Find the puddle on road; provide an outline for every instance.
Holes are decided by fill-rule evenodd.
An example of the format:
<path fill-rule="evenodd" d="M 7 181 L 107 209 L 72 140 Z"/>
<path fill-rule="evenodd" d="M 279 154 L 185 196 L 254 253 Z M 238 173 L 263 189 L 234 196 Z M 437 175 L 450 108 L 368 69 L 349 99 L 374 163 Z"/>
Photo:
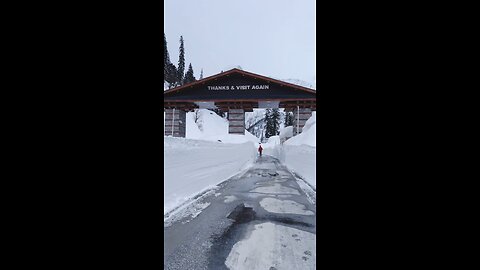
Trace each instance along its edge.
<path fill-rule="evenodd" d="M 228 269 L 225 264 L 225 261 L 231 249 L 235 243 L 241 240 L 244 235 L 249 222 L 254 221 L 256 217 L 256 213 L 251 206 L 249 207 L 242 203 L 236 206 L 227 217 L 229 219 L 234 222 L 220 235 L 214 235 L 211 240 L 212 245 L 209 251 L 209 258 L 208 269 Z"/>
<path fill-rule="evenodd" d="M 240 204 L 226 217 L 235 221 L 233 222 L 237 224 L 249 222 L 255 219 L 256 213 L 253 209 L 252 207 L 247 207 L 243 204 Z"/>
<path fill-rule="evenodd" d="M 268 221 L 273 221 L 284 224 L 297 226 L 310 228 L 314 227 L 313 225 L 305 222 L 296 220 L 292 218 L 287 217 L 271 216 L 266 216 L 266 217 L 257 220 Z"/>
<path fill-rule="evenodd" d="M 314 227 L 313 225 L 290 218 L 280 216 L 270 215 L 257 219 L 257 215 L 254 209 L 242 203 L 238 205 L 229 213 L 227 218 L 233 222 L 223 233 L 213 236 L 211 241 L 212 245 L 209 251 L 209 256 L 208 269 L 311 269 L 315 269 L 315 234 L 301 229 Z M 303 256 L 307 256 L 307 260 L 304 259 Z M 295 238 L 291 236 L 295 234 Z M 295 268 L 298 266 L 302 268 Z"/>

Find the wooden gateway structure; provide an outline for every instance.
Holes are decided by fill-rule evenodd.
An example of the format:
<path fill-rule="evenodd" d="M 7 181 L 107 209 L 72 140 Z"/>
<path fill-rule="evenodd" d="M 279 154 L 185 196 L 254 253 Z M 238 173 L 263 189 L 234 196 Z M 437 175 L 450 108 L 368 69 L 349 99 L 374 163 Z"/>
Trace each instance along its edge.
<path fill-rule="evenodd" d="M 294 111 L 293 135 L 300 133 L 307 120 L 316 109 L 316 91 L 312 89 L 237 69 L 233 69 L 182 86 L 170 89 L 164 92 L 165 128 L 165 135 L 171 135 L 175 137 L 185 137 L 186 131 L 186 112 L 199 108 L 217 108 L 228 113 L 229 133 L 234 134 L 245 134 L 245 112 L 252 112 L 254 108 L 283 108 L 287 111 Z"/>

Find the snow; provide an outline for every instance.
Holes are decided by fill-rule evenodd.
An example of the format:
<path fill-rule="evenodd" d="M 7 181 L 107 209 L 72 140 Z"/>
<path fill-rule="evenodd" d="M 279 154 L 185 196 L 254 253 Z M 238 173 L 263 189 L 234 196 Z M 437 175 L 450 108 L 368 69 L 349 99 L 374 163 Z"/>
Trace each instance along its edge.
<path fill-rule="evenodd" d="M 307 121 L 301 134 L 299 134 L 285 141 L 283 145 L 274 145 L 274 147 L 265 147 L 264 155 L 271 155 L 279 159 L 281 163 L 287 166 L 288 169 L 307 182 L 312 187 L 316 190 L 316 114 L 314 111 L 311 116 Z M 285 129 L 283 129 L 284 133 Z"/>
<path fill-rule="evenodd" d="M 316 90 L 316 79 L 314 79 L 314 83 L 311 83 L 303 80 L 291 78 L 289 79 L 281 79 L 274 77 L 270 77 L 277 80 L 287 82 L 296 85 L 312 89 L 312 90 Z"/>
<path fill-rule="evenodd" d="M 256 158 L 259 139 L 247 131 L 242 135 L 228 134 L 228 121 L 209 110 L 199 108 L 197 124 L 195 121 L 195 112 L 187 112 L 186 138 L 164 137 L 164 214 L 178 208 L 182 205 L 191 201 L 198 195 L 215 187 L 220 183 L 245 170 L 252 165 Z M 284 144 L 280 144 L 280 136 L 273 136 L 268 139 L 267 143 L 263 144 L 264 154 L 274 156 L 286 165 L 288 169 L 303 179 L 316 189 L 316 156 L 315 131 L 316 124 L 315 113 L 306 123 L 303 133 L 287 140 Z M 261 192 L 287 194 L 297 194 L 278 184 L 268 187 L 259 187 L 251 192 Z M 272 164 L 260 164 L 260 168 L 269 169 L 275 169 Z M 225 198 L 227 203 L 233 201 L 235 198 Z"/>
<path fill-rule="evenodd" d="M 279 133 L 280 139 L 289 138 L 293 137 L 293 126 L 290 126 L 280 129 L 280 135 Z"/>
<path fill-rule="evenodd" d="M 262 147 L 265 148 L 273 148 L 277 145 L 280 145 L 280 137 L 278 136 L 272 136 L 270 137 L 269 137 L 266 143 L 262 144 Z"/>
<path fill-rule="evenodd" d="M 316 147 L 316 113 L 314 112 L 310 118 L 307 121 L 301 133 L 289 139 L 284 143 L 287 145 L 302 145 L 302 144 L 311 146 Z"/>
<path fill-rule="evenodd" d="M 261 207 L 265 209 L 266 211 L 274 213 L 289 214 L 311 215 L 315 214 L 311 211 L 305 209 L 305 205 L 289 200 L 281 200 L 274 198 L 265 198 L 260 201 L 260 203 Z"/>
<path fill-rule="evenodd" d="M 211 194 L 215 192 L 215 188 L 199 195 L 192 203 L 183 205 L 175 210 L 170 212 L 166 215 L 164 215 L 164 227 L 167 227 L 178 221 L 183 220 L 182 225 L 189 222 L 200 214 L 203 210 L 207 208 L 211 203 L 207 202 L 204 202 L 204 199 L 211 195 Z"/>
<path fill-rule="evenodd" d="M 293 84 L 305 87 L 310 88 L 315 90 L 315 84 L 310 83 L 299 79 L 283 79 L 282 81 L 288 82 Z"/>
<path fill-rule="evenodd" d="M 172 210 L 201 193 L 213 188 L 218 184 L 245 170 L 252 165 L 256 157 L 256 150 L 253 144 L 250 142 L 231 144 L 188 139 L 184 138 L 164 137 L 164 214 Z"/>
<path fill-rule="evenodd" d="M 270 155 L 276 157 L 282 163 L 292 172 L 299 176 L 306 181 L 310 185 L 314 188 L 316 188 L 316 147 L 305 145 L 287 145 L 285 144 L 277 146 L 273 148 L 266 148 L 264 151 L 265 155 Z"/>
<path fill-rule="evenodd" d="M 274 269 L 281 270 L 302 269 L 307 270 L 316 268 L 316 235 L 312 233 L 281 225 L 268 222 L 255 225 L 252 232 L 247 239 L 239 241 L 234 245 L 224 264 L 231 270 L 241 270 L 246 269 L 250 270 L 261 269 Z"/>
<path fill-rule="evenodd" d="M 193 139 L 211 141 L 219 141 L 226 143 L 240 143 L 251 142 L 257 145 L 260 139 L 256 137 L 247 131 L 245 131 L 245 135 L 229 134 L 228 131 L 228 120 L 221 117 L 209 110 L 205 109 L 198 109 L 198 119 L 195 124 L 195 116 L 196 112 L 191 112 L 187 113 L 186 138 Z"/>
<path fill-rule="evenodd" d="M 228 121 L 208 109 L 200 109 L 196 112 L 189 112 L 186 116 L 186 138 L 180 138 L 168 136 L 164 136 L 164 214 L 168 213 L 191 201 L 200 194 L 215 187 L 220 183 L 245 170 L 255 162 L 257 153 L 256 149 L 259 139 L 246 131 L 244 135 L 228 134 Z"/>

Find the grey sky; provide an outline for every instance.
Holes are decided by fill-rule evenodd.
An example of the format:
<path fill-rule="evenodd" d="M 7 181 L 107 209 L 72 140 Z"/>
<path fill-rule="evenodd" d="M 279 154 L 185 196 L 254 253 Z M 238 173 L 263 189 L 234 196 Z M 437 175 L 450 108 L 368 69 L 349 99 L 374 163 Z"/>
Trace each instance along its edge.
<path fill-rule="evenodd" d="M 171 61 L 177 66 L 178 58 L 179 37 L 183 35 L 185 46 L 186 69 L 191 61 L 197 80 L 203 67 L 204 77 L 216 74 L 239 65 L 245 70 L 263 75 L 281 79 L 299 79 L 315 85 L 315 0 L 164 0 L 164 30 L 166 37 Z"/>

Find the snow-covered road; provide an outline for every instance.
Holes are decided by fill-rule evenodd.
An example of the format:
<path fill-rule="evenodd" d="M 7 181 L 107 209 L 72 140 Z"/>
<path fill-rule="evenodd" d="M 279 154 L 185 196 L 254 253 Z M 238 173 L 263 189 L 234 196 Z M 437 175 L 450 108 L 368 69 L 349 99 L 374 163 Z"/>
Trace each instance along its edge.
<path fill-rule="evenodd" d="M 309 187 L 297 184 L 297 179 L 276 159 L 270 156 L 263 156 L 248 170 L 222 183 L 216 188 L 204 194 L 193 203 L 166 219 L 164 224 L 164 269 L 315 269 L 316 248 L 315 244 L 316 234 L 316 207 L 306 195 L 303 189 Z"/>

